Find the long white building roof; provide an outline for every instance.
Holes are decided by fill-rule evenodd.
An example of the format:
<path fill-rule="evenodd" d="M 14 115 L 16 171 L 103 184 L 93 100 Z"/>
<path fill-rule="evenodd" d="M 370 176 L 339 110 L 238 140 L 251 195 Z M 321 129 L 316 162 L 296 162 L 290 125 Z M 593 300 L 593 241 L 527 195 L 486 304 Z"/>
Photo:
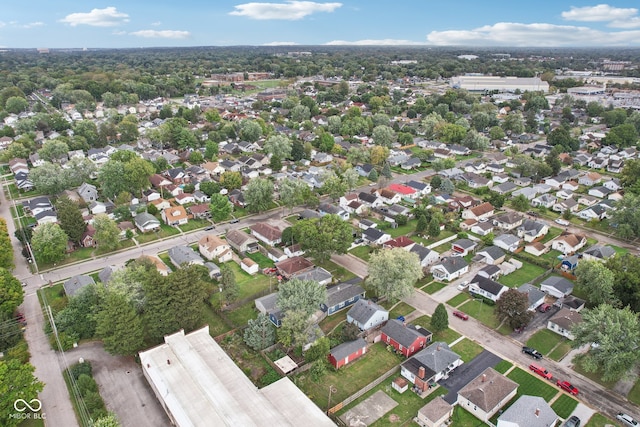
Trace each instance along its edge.
<path fill-rule="evenodd" d="M 459 76 L 451 78 L 451 86 L 455 88 L 465 89 L 471 91 L 492 91 L 494 90 L 508 92 L 513 92 L 517 90 L 523 91 L 538 91 L 549 92 L 549 84 L 537 77 L 529 78 L 491 76 L 483 76 L 471 75 L 469 76 Z"/>
<path fill-rule="evenodd" d="M 165 337 L 165 344 L 139 353 L 143 371 L 154 391 L 176 425 L 181 427 L 238 426 L 297 426 L 314 427 L 335 426 L 328 417 L 300 390 L 286 377 L 260 390 L 252 383 L 209 334 L 207 326 L 186 335 L 181 331 Z"/>

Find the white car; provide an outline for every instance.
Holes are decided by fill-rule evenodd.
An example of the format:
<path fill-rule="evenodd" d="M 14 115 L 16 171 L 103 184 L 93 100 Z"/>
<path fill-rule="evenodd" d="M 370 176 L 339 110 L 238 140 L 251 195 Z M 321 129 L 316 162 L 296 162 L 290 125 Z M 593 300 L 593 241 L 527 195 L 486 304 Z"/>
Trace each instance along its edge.
<path fill-rule="evenodd" d="M 616 417 L 619 421 L 623 423 L 624 425 L 632 427 L 636 427 L 639 425 L 637 421 L 633 419 L 630 415 L 622 413 L 618 413 Z"/>
<path fill-rule="evenodd" d="M 466 289 L 469 285 L 469 281 L 464 281 L 459 284 L 458 284 L 457 288 L 458 290 L 462 290 Z"/>
<path fill-rule="evenodd" d="M 569 221 L 559 218 L 555 220 L 556 223 L 563 226 L 567 226 L 571 223 Z"/>

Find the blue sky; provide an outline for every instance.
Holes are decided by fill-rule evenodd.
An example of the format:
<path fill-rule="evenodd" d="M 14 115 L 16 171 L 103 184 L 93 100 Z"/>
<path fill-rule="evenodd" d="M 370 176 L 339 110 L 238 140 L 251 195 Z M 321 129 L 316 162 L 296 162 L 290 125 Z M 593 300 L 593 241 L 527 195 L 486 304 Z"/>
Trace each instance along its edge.
<path fill-rule="evenodd" d="M 268 0 L 249 2 L 221 0 L 146 1 L 134 0 L 79 1 L 59 0 L 21 0 L 3 5 L 0 17 L 0 47 L 17 48 L 119 48 L 165 46 L 301 45 L 396 45 L 535 46 L 548 47 L 581 46 L 585 47 L 608 46 L 640 47 L 640 3 L 636 1 L 618 1 L 606 3 L 558 0 L 516 1 L 490 0 L 360 0 L 326 1 Z"/>

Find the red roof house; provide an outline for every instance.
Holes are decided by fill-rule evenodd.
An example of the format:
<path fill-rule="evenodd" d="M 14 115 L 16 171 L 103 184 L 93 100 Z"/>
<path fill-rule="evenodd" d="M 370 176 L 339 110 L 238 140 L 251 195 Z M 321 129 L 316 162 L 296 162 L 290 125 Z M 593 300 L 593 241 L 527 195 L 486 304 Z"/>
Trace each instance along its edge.
<path fill-rule="evenodd" d="M 388 189 L 404 196 L 408 196 L 412 195 L 416 193 L 416 190 L 406 185 L 393 183 L 394 184 L 391 184 L 387 187 Z"/>

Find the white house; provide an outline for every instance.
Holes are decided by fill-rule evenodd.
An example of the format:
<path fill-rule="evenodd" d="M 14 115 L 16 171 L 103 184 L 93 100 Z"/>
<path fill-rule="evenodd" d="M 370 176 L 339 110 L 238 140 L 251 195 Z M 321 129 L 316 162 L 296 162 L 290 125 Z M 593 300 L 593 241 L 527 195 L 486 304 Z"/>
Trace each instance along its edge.
<path fill-rule="evenodd" d="M 571 331 L 574 325 L 582 322 L 582 318 L 580 313 L 576 311 L 565 308 L 562 308 L 559 312 L 548 320 L 547 329 L 563 336 L 570 340 L 574 340 L 575 338 Z"/>
<path fill-rule="evenodd" d="M 351 307 L 347 313 L 347 323 L 354 323 L 361 330 L 368 330 L 379 325 L 388 320 L 389 316 L 389 312 L 385 309 L 372 301 L 361 298 L 357 300 L 355 304 Z"/>
<path fill-rule="evenodd" d="M 437 279 L 450 281 L 455 279 L 468 272 L 469 270 L 469 265 L 463 257 L 446 257 L 439 262 L 435 264 L 430 269 L 431 274 Z"/>

